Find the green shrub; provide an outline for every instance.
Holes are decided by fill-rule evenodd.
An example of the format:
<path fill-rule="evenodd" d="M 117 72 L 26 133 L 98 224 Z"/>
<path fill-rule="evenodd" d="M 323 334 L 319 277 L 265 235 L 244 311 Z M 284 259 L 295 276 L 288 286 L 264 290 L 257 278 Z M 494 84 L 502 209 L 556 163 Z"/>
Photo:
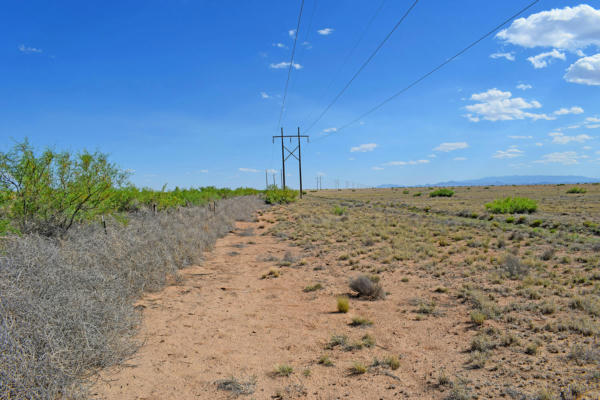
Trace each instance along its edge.
<path fill-rule="evenodd" d="M 507 197 L 503 199 L 497 199 L 489 203 L 485 204 L 486 209 L 493 213 L 508 214 L 519 213 L 517 214 L 528 213 L 532 213 L 536 211 L 538 206 L 536 201 L 528 198 L 516 197 Z"/>
<path fill-rule="evenodd" d="M 348 298 L 344 296 L 341 296 L 337 298 L 337 308 L 338 312 L 343 313 L 347 313 L 349 309 L 349 300 Z"/>
<path fill-rule="evenodd" d="M 78 154 L 63 152 L 59 153 L 48 149 L 37 156 L 33 147 L 26 141 L 17 144 L 7 153 L 0 152 L 0 189 L 2 199 L 1 210 L 14 227 L 23 233 L 36 233 L 46 236 L 63 235 L 77 222 L 89 219 L 104 213 L 110 207 L 113 190 L 123 185 L 127 178 L 127 174 L 108 161 L 107 156 L 99 152 L 91 153 L 85 151 Z"/>
<path fill-rule="evenodd" d="M 340 216 L 346 213 L 346 208 L 345 207 L 341 207 L 336 205 L 333 209 L 333 211 L 332 211 L 334 215 Z"/>
<path fill-rule="evenodd" d="M 298 191 L 293 190 L 289 189 L 279 189 L 275 187 L 270 187 L 265 193 L 265 199 L 266 203 L 271 204 L 287 204 L 295 201 L 298 195 Z"/>
<path fill-rule="evenodd" d="M 586 193 L 586 189 L 585 188 L 577 187 L 572 187 L 565 193 L 570 194 L 581 194 Z"/>
<path fill-rule="evenodd" d="M 429 196 L 432 197 L 451 197 L 454 195 L 454 191 L 451 190 L 446 188 L 441 188 L 430 192 Z"/>

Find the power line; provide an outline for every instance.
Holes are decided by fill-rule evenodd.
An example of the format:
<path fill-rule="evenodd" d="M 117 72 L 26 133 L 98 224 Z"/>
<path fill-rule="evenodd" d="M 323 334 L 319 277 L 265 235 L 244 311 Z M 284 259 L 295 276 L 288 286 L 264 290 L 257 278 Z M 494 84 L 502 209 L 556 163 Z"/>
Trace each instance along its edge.
<path fill-rule="evenodd" d="M 302 14 L 304 4 L 304 0 L 302 0 L 297 23 L 297 27 L 295 33 L 294 42 L 288 72 L 282 103 L 281 109 L 278 122 L 278 127 L 280 127 L 283 114 L 288 87 L 292 70 L 294 65 L 294 58 L 296 46 Z"/>
<path fill-rule="evenodd" d="M 391 36 L 394 32 L 410 13 L 417 4 L 419 0 L 415 0 L 413 3 L 392 29 L 380 43 L 377 47 L 367 59 L 361 66 L 351 79 L 333 99 L 317 118 L 305 131 L 307 133 L 313 128 L 316 123 L 320 120 L 347 89 L 362 71 L 370 62 L 385 43 Z"/>
<path fill-rule="evenodd" d="M 375 19 L 383 8 L 387 0 L 382 0 L 379 6 L 374 13 L 363 30 L 361 34 L 351 49 L 347 54 L 343 62 L 340 66 L 337 71 L 333 76 L 329 83 L 322 92 L 318 102 L 321 102 L 324 98 L 325 93 L 331 88 L 333 84 L 339 76 L 342 71 L 349 61 L 354 52 L 362 41 Z M 312 118 L 314 111 L 307 115 L 302 121 L 307 120 Z"/>
<path fill-rule="evenodd" d="M 414 81 L 377 105 L 350 122 L 343 125 L 335 131 L 336 133 L 354 124 L 375 111 L 413 87 L 457 58 L 488 37 L 539 2 L 541 0 L 535 0 L 525 7 L 507 19 L 461 50 L 457 53 Z M 320 138 L 312 141 L 316 142 L 331 135 L 325 135 Z"/>

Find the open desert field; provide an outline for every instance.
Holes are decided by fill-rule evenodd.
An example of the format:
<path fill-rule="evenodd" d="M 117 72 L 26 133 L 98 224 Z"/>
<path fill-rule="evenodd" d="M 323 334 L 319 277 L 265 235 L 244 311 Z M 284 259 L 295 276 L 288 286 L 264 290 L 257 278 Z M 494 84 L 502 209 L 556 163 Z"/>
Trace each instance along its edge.
<path fill-rule="evenodd" d="M 260 211 L 255 222 L 238 223 L 236 230 L 218 242 L 201 266 L 184 269 L 181 282 L 143 298 L 137 306 L 143 310 L 143 327 L 140 334 L 145 343 L 126 365 L 104 372 L 95 389 L 96 397 L 115 399 L 210 398 L 417 399 L 594 399 L 600 397 L 600 346 L 597 339 L 600 333 L 600 185 L 580 185 L 586 193 L 568 194 L 569 185 L 511 187 L 455 187 L 453 197 L 430 197 L 431 188 L 311 191 L 301 201 Z M 517 215 L 488 213 L 484 204 L 507 195 L 526 197 L 538 201 L 537 212 Z"/>

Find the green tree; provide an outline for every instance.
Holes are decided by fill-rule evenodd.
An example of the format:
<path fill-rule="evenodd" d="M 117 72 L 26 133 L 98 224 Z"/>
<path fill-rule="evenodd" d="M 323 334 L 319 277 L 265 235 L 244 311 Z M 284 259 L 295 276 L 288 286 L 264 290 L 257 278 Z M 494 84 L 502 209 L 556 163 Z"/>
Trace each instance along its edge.
<path fill-rule="evenodd" d="M 0 206 L 12 224 L 23 233 L 37 233 L 48 236 L 64 234 L 76 222 L 91 218 L 106 211 L 109 206 L 109 199 L 114 188 L 120 187 L 127 181 L 127 174 L 108 161 L 107 155 L 98 152 L 90 153 L 86 151 L 76 154 L 68 152 L 58 152 L 48 149 L 36 157 L 33 147 L 26 141 L 17 144 L 7 153 L 0 152 L 0 189 L 3 193 Z"/>

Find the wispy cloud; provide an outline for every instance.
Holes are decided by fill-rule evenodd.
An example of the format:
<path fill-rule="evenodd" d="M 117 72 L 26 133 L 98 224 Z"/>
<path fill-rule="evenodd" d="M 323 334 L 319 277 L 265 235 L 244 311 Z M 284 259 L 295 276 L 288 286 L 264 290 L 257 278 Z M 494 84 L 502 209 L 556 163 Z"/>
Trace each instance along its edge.
<path fill-rule="evenodd" d="M 436 151 L 447 152 L 468 148 L 469 147 L 467 143 L 465 142 L 446 142 L 441 144 L 432 150 Z"/>
<path fill-rule="evenodd" d="M 512 139 L 522 140 L 529 139 L 533 139 L 533 136 L 526 136 L 512 135 L 507 136 Z"/>
<path fill-rule="evenodd" d="M 334 30 L 333 28 L 325 28 L 317 31 L 318 34 L 326 36 L 332 34 Z"/>
<path fill-rule="evenodd" d="M 389 166 L 398 166 L 413 165 L 426 164 L 430 162 L 430 160 L 424 159 L 420 160 L 402 161 L 394 161 L 388 162 L 382 165 Z"/>
<path fill-rule="evenodd" d="M 375 167 L 371 167 L 371 169 L 376 171 L 383 170 L 384 170 L 384 168 L 377 166 L 373 166 Z"/>
<path fill-rule="evenodd" d="M 504 159 L 514 158 L 519 157 L 523 155 L 523 151 L 516 148 L 510 148 L 505 151 L 501 150 L 496 151 L 496 153 L 492 156 L 493 158 Z"/>
<path fill-rule="evenodd" d="M 578 114 L 581 114 L 585 111 L 580 107 L 574 106 L 570 108 L 561 108 L 558 110 L 554 111 L 554 114 L 557 115 Z"/>
<path fill-rule="evenodd" d="M 351 146 L 350 152 L 369 152 L 374 150 L 378 145 L 374 143 L 369 143 L 365 144 L 362 144 L 358 146 L 352 147 Z"/>
<path fill-rule="evenodd" d="M 265 92 L 261 92 L 261 94 L 260 92 L 261 98 L 266 99 L 268 99 L 272 97 Z"/>
<path fill-rule="evenodd" d="M 593 138 L 589 135 L 583 134 L 572 136 L 567 136 L 560 132 L 553 132 L 548 135 L 553 138 L 552 142 L 559 144 L 567 144 L 571 142 L 582 143 Z"/>
<path fill-rule="evenodd" d="M 270 68 L 274 69 L 278 69 L 287 68 L 290 66 L 290 62 L 282 62 L 275 64 L 276 63 L 271 63 L 270 66 Z M 291 66 L 295 69 L 298 70 L 304 67 L 301 66 L 303 65 L 297 64 L 299 63 L 295 63 Z"/>
<path fill-rule="evenodd" d="M 512 52 L 499 52 L 491 54 L 490 53 L 490 58 L 494 59 L 503 58 L 504 58 L 509 61 L 515 61 L 514 53 Z"/>
<path fill-rule="evenodd" d="M 279 48 L 287 49 L 288 47 L 282 43 L 273 43 L 272 46 Z"/>
<path fill-rule="evenodd" d="M 551 50 L 553 51 L 541 53 L 535 56 L 528 57 L 527 60 L 532 64 L 535 69 L 539 69 L 544 68 L 550 64 L 552 58 L 557 59 L 566 60 L 566 54 L 555 49 Z"/>
<path fill-rule="evenodd" d="M 27 54 L 29 54 L 38 53 L 38 54 L 43 52 L 43 50 L 38 48 L 27 46 L 21 44 L 18 48 L 20 52 Z"/>
<path fill-rule="evenodd" d="M 260 172 L 259 170 L 251 168 L 245 168 L 241 167 L 240 169 L 239 167 L 239 171 L 244 172 L 248 172 L 255 173 Z"/>
<path fill-rule="evenodd" d="M 578 154 L 577 152 L 571 151 L 564 152 L 558 152 L 550 153 L 545 155 L 539 160 L 533 162 L 540 163 L 557 163 L 565 165 L 571 165 L 578 164 L 580 159 L 588 158 L 587 156 Z"/>
<path fill-rule="evenodd" d="M 532 85 L 528 84 L 519 84 L 515 87 L 518 89 L 523 90 L 527 90 L 532 88 Z"/>
<path fill-rule="evenodd" d="M 468 159 L 465 157 L 456 157 L 452 159 L 455 161 L 464 161 Z"/>
<path fill-rule="evenodd" d="M 336 132 L 337 130 L 338 129 L 334 127 L 330 127 L 330 128 L 323 129 L 323 132 L 328 133 L 332 132 Z"/>
<path fill-rule="evenodd" d="M 288 35 L 291 37 L 294 37 L 296 33 L 296 29 L 292 29 L 288 31 Z"/>

